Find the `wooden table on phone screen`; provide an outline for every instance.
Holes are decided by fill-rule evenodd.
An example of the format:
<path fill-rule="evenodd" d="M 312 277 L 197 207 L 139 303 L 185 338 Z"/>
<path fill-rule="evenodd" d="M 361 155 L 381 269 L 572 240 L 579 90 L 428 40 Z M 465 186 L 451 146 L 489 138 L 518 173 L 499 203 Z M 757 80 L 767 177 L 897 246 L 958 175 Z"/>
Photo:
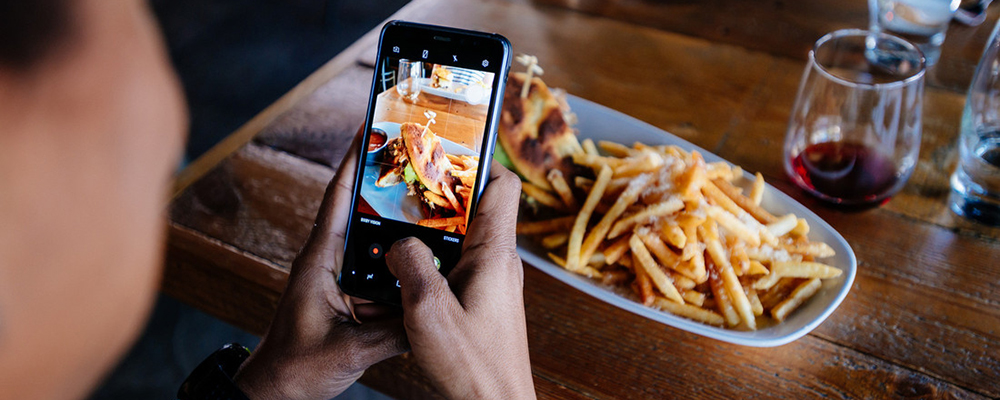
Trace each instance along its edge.
<path fill-rule="evenodd" d="M 852 213 L 829 209 L 791 186 L 782 169 L 782 140 L 808 48 L 824 33 L 841 28 L 867 26 L 865 1 L 679 2 L 529 0 L 415 0 L 392 17 L 497 32 L 509 37 L 516 51 L 539 56 L 548 84 L 654 124 L 752 171 L 761 171 L 772 184 L 804 203 L 841 232 L 855 250 L 859 261 L 857 280 L 843 304 L 810 335 L 777 348 L 751 348 L 724 343 L 672 328 L 612 307 L 525 265 L 525 298 L 531 360 L 537 392 L 541 398 L 994 398 L 1000 395 L 1000 231 L 956 218 L 947 209 L 948 178 L 956 159 L 955 143 L 965 91 L 979 55 L 1000 10 L 992 8 L 987 24 L 976 27 L 951 26 L 939 64 L 928 73 L 920 161 L 906 188 L 881 208 Z M 263 333 L 274 311 L 295 254 L 307 237 L 325 188 L 363 117 L 373 72 L 376 28 L 181 173 L 177 179 L 177 195 L 170 207 L 169 245 L 163 291 L 253 333 Z M 403 355 L 372 367 L 360 381 L 398 399 L 438 396 L 411 358 Z"/>

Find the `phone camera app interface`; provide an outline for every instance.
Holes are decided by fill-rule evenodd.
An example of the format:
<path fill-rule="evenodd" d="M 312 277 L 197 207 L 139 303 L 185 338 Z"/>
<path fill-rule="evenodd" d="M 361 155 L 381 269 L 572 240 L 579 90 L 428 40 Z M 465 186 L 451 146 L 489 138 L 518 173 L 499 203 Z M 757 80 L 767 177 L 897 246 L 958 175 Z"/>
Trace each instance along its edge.
<path fill-rule="evenodd" d="M 390 56 L 380 62 L 376 99 L 357 211 L 371 216 L 409 223 L 461 235 L 466 233 L 469 213 L 476 188 L 479 159 L 485 133 L 489 106 L 495 73 Z"/>

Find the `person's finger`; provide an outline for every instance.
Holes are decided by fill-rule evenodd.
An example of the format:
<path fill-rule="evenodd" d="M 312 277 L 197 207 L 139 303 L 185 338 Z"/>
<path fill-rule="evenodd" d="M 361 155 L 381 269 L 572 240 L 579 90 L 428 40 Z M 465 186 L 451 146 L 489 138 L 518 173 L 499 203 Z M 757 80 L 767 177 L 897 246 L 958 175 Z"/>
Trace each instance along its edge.
<path fill-rule="evenodd" d="M 424 309 L 429 309 L 449 307 L 454 304 L 455 299 L 444 276 L 440 274 L 435 265 L 431 249 L 418 239 L 411 237 L 397 241 L 393 244 L 386 256 L 387 265 L 390 271 L 399 281 L 404 313 L 411 312 L 421 313 Z"/>
<path fill-rule="evenodd" d="M 497 264 L 493 262 L 503 257 L 516 257 L 516 225 L 517 211 L 520 194 L 520 181 L 516 175 L 495 162 L 491 169 L 491 179 L 483 194 L 476 214 L 472 221 L 463 246 L 463 254 L 460 263 L 451 273 L 449 279 L 455 281 L 462 280 L 479 273 L 474 273 L 474 269 Z M 505 265 L 511 263 L 499 263 Z"/>

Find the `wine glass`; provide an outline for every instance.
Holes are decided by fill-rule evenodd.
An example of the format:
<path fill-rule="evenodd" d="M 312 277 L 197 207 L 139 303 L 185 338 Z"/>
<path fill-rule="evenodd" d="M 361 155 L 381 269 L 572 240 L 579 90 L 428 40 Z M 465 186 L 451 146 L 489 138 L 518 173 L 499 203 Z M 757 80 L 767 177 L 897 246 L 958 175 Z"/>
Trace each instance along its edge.
<path fill-rule="evenodd" d="M 819 198 L 835 204 L 854 205 L 881 204 L 902 188 L 915 166 L 919 152 L 925 64 L 922 52 L 914 45 L 900 38 L 886 34 L 854 29 L 831 32 L 818 40 L 811 51 L 791 114 L 784 149 L 784 163 L 787 174 L 800 187 Z"/>
<path fill-rule="evenodd" d="M 423 69 L 422 62 L 418 61 L 411 61 L 407 59 L 400 59 L 398 63 L 396 91 L 401 97 L 415 100 L 421 91 L 420 80 L 423 76 Z"/>

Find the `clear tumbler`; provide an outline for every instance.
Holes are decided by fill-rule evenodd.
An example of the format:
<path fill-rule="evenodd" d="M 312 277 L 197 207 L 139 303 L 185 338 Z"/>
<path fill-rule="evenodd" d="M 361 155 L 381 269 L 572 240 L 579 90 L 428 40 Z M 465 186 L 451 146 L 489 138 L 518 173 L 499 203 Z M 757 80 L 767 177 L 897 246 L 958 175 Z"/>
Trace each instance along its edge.
<path fill-rule="evenodd" d="M 1000 40 L 998 36 L 999 24 L 995 28 L 973 77 L 963 114 L 958 143 L 959 159 L 958 165 L 951 178 L 951 186 L 950 207 L 955 213 L 989 225 L 1000 225 Z"/>

